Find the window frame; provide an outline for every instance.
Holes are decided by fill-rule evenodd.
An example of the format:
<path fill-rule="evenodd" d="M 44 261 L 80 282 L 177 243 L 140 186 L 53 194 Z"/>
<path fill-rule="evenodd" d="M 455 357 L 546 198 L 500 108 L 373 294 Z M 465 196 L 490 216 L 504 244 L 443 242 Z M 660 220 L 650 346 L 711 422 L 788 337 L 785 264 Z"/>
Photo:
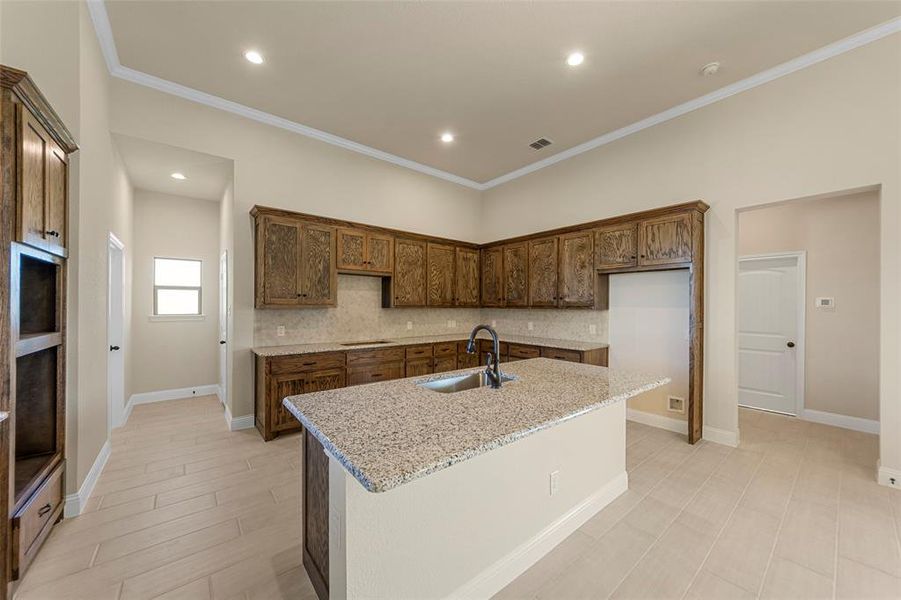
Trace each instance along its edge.
<path fill-rule="evenodd" d="M 172 318 L 176 319 L 183 318 L 203 318 L 203 260 L 198 258 L 191 258 L 164 256 L 154 256 L 152 260 L 152 311 L 151 318 L 158 319 L 163 319 Z M 169 260 L 193 262 L 199 263 L 200 267 L 200 285 L 194 286 L 156 285 L 156 260 Z M 158 313 L 158 290 L 197 290 L 197 312 L 192 313 L 162 314 Z"/>

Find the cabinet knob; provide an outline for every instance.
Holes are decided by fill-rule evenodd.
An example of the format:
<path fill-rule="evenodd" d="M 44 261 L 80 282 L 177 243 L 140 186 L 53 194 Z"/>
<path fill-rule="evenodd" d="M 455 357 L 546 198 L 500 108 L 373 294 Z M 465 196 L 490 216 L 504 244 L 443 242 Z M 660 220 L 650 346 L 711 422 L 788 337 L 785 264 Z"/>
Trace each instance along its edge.
<path fill-rule="evenodd" d="M 61 234 L 57 231 L 53 230 L 47 230 L 46 229 L 45 234 L 52 237 L 57 237 L 57 239 L 60 235 Z"/>

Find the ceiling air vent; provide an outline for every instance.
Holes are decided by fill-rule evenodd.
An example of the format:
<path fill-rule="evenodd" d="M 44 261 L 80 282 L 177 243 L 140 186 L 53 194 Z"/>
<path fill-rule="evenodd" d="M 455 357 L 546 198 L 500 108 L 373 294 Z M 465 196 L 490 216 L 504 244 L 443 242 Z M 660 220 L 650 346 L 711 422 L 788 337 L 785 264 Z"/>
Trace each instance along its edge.
<path fill-rule="evenodd" d="M 529 144 L 530 147 L 535 150 L 540 150 L 552 144 L 551 140 L 545 138 L 541 138 Z"/>

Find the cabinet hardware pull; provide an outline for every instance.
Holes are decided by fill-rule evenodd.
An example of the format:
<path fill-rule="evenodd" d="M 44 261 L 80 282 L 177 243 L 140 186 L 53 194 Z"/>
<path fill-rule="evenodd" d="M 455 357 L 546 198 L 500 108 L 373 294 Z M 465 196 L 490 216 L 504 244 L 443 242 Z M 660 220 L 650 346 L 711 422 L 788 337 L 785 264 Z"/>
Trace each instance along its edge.
<path fill-rule="evenodd" d="M 380 373 L 375 373 L 371 374 L 371 377 L 375 378 L 378 377 L 382 377 L 382 374 Z"/>
<path fill-rule="evenodd" d="M 51 505 L 48 503 L 39 509 L 38 514 L 39 517 L 43 516 L 52 509 Z"/>
<path fill-rule="evenodd" d="M 312 366 L 316 364 L 315 362 L 307 362 L 303 363 L 303 366 Z"/>
<path fill-rule="evenodd" d="M 60 235 L 58 231 L 52 230 L 46 230 L 45 233 L 50 236 L 55 237 L 59 237 Z"/>

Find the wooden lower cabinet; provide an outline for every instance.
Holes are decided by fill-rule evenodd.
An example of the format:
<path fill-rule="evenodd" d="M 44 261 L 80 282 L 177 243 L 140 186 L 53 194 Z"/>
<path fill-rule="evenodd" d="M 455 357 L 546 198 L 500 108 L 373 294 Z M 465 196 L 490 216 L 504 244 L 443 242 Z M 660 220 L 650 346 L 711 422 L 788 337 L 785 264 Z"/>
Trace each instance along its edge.
<path fill-rule="evenodd" d="M 29 499 L 13 516 L 11 520 L 11 580 L 17 580 L 25 571 L 35 557 L 54 524 L 62 518 L 63 502 L 63 485 L 64 461 L 62 461 L 51 473 Z"/>
<path fill-rule="evenodd" d="M 467 341 L 456 341 L 336 352 L 266 357 L 256 356 L 255 424 L 266 442 L 284 433 L 302 430 L 300 423 L 281 403 L 285 397 L 382 381 L 421 376 L 485 365 L 485 354 L 493 349 L 491 340 L 479 339 L 477 353 L 466 353 Z M 607 366 L 607 348 L 582 351 L 500 342 L 500 362 L 542 357 Z"/>

